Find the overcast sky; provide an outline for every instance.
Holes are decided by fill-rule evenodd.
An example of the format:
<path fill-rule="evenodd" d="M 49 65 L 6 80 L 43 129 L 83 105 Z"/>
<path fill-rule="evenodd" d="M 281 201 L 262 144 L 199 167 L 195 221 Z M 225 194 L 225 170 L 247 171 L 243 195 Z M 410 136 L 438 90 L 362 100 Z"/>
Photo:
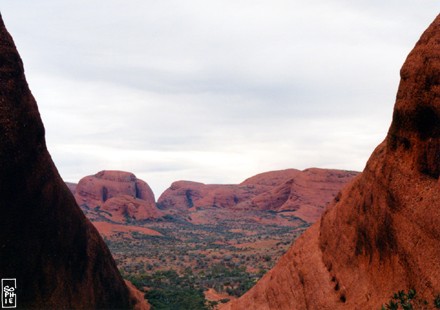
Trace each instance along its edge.
<path fill-rule="evenodd" d="M 47 0 L 31 1 L 1 0 L 0 11 L 24 61 L 27 79 L 38 103 L 45 127 L 48 148 L 63 178 L 76 183 L 81 177 L 106 169 L 131 171 L 150 184 L 157 197 L 174 181 L 183 179 L 211 183 L 238 183 L 257 173 L 278 169 L 315 167 L 362 170 L 373 149 L 384 139 L 389 126 L 399 79 L 399 69 L 417 40 L 439 12 L 440 1 L 406 0 L 379 1 L 317 0 L 264 1 L 150 0 Z"/>

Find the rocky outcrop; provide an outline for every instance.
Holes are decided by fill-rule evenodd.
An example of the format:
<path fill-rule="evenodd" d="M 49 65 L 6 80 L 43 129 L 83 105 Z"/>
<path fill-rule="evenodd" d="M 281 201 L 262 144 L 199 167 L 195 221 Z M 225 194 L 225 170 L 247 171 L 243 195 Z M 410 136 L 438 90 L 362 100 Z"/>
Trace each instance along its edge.
<path fill-rule="evenodd" d="M 75 198 L 77 202 L 83 209 L 89 210 L 104 211 L 99 213 L 113 222 L 125 222 L 131 220 L 143 220 L 161 217 L 162 213 L 156 208 L 154 195 L 147 183 L 139 179 L 132 173 L 120 171 L 101 171 L 94 175 L 82 178 L 77 185 L 75 191 Z"/>
<path fill-rule="evenodd" d="M 311 168 L 303 171 L 292 169 L 276 172 L 263 173 L 248 179 L 240 185 L 252 186 L 265 188 L 266 190 L 260 193 L 253 198 L 247 204 L 243 204 L 239 207 L 246 207 L 261 210 L 270 210 L 278 212 L 289 213 L 308 222 L 315 222 L 319 218 L 329 202 L 333 200 L 341 189 L 358 175 L 358 172 L 339 170 Z"/>
<path fill-rule="evenodd" d="M 254 194 L 255 190 L 246 186 L 242 187 L 235 185 L 227 185 L 207 184 L 189 181 L 176 181 L 158 198 L 158 205 L 162 208 L 167 210 L 172 209 L 186 210 L 207 207 L 231 208 L 243 201 L 251 198 Z"/>
<path fill-rule="evenodd" d="M 161 217 L 164 215 L 156 208 L 155 204 L 149 203 L 147 201 L 127 195 L 120 195 L 109 199 L 103 204 L 102 210 L 106 211 L 111 215 L 110 219 L 114 222 L 125 222 L 133 220 L 139 220 L 156 219 Z"/>
<path fill-rule="evenodd" d="M 46 149 L 44 129 L 36 103 L 28 87 L 24 74 L 23 65 L 15 46 L 0 17 L 0 214 L 0 278 L 15 278 L 17 283 L 18 308 L 59 309 L 83 309 L 110 308 L 127 309 L 132 308 L 134 303 L 109 251 L 96 230 L 85 217 L 77 205 L 72 195 L 60 177 Z"/>
<path fill-rule="evenodd" d="M 209 207 L 243 209 L 262 211 L 272 211 L 289 213 L 308 222 L 314 222 L 319 218 L 326 206 L 337 194 L 339 190 L 356 176 L 356 172 L 337 170 L 311 168 L 303 171 L 291 169 L 263 173 L 250 178 L 237 185 L 208 185 L 201 183 L 186 181 L 174 182 L 160 197 L 158 201 L 159 206 L 166 210 L 172 210 L 182 213 L 186 211 Z"/>
<path fill-rule="evenodd" d="M 415 289 L 421 297 L 431 302 L 440 291 L 440 188 L 439 183 L 440 163 L 440 15 L 422 36 L 401 69 L 401 81 L 397 95 L 392 124 L 385 141 L 378 146 L 371 156 L 363 173 L 341 193 L 319 221 L 302 235 L 271 271 L 260 280 L 255 287 L 238 300 L 226 306 L 227 309 L 378 309 L 398 290 Z"/>

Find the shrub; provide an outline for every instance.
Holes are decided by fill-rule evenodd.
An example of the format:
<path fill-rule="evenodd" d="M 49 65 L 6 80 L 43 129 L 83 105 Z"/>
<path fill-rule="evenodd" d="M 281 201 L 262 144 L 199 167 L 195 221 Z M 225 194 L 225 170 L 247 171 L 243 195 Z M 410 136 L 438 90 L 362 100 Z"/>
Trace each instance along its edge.
<path fill-rule="evenodd" d="M 405 291 L 401 290 L 396 293 L 394 293 L 392 297 L 388 303 L 382 306 L 381 310 L 396 310 L 400 309 L 407 310 L 415 310 L 428 309 L 428 303 L 426 300 L 418 298 L 417 294 L 415 289 L 410 289 L 406 294 Z M 434 300 L 434 304 L 436 308 L 440 308 L 436 304 L 437 301 L 440 306 L 440 295 Z"/>

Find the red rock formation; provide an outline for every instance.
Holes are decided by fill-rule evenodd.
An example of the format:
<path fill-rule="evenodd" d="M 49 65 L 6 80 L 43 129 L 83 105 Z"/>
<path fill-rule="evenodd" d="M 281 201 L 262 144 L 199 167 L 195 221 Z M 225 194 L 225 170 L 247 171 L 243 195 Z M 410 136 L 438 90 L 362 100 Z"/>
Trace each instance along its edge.
<path fill-rule="evenodd" d="M 345 188 L 321 219 L 304 234 L 269 272 L 243 297 L 224 308 L 231 309 L 378 309 L 398 290 L 416 289 L 420 296 L 430 301 L 440 292 L 440 188 L 439 183 L 440 161 L 440 17 L 439 15 L 421 38 L 401 69 L 401 79 L 391 126 L 385 141 L 378 146 L 370 158 L 364 171 L 352 184 Z"/>
<path fill-rule="evenodd" d="M 108 212 L 103 215 L 108 215 L 108 219 L 118 222 L 124 222 L 128 219 L 143 220 L 161 217 L 162 213 L 156 208 L 154 195 L 147 183 L 139 179 L 132 173 L 119 171 L 102 171 L 94 175 L 85 177 L 81 179 L 76 187 L 75 198 L 79 205 L 86 208 L 91 209 L 98 207 L 103 210 Z"/>
<path fill-rule="evenodd" d="M 332 200 L 343 186 L 354 178 L 357 172 L 313 168 L 302 171 L 291 169 L 263 173 L 250 178 L 238 185 L 207 185 L 200 183 L 185 181 L 174 182 L 159 198 L 158 203 L 162 208 L 169 210 L 177 210 L 181 212 L 198 208 L 211 207 L 259 210 L 270 210 L 278 212 L 288 212 L 309 222 L 315 222 L 324 210 L 326 204 Z"/>
<path fill-rule="evenodd" d="M 233 207 L 242 201 L 248 199 L 254 195 L 254 189 L 245 186 L 241 187 L 236 185 L 223 185 L 211 184 L 207 185 L 202 183 L 187 181 L 177 181 L 172 184 L 170 188 L 165 191 L 158 199 L 158 204 L 165 209 L 178 209 L 183 210 L 210 207 L 229 208 Z"/>
<path fill-rule="evenodd" d="M 16 278 L 18 308 L 60 309 L 131 308 L 133 304 L 128 289 L 120 275 L 111 254 L 96 230 L 85 217 L 77 205 L 72 195 L 60 177 L 46 149 L 43 126 L 36 103 L 28 87 L 24 74 L 23 65 L 15 46 L 0 17 L 0 214 L 0 278 Z"/>
<path fill-rule="evenodd" d="M 161 212 L 155 207 L 155 203 L 153 204 L 141 199 L 138 199 L 131 196 L 125 195 L 120 195 L 109 199 L 103 204 L 102 210 L 108 211 L 111 215 L 110 219 L 115 222 L 124 222 L 132 219 L 136 220 L 155 219 L 163 216 L 162 212 Z"/>
<path fill-rule="evenodd" d="M 259 194 L 250 201 L 250 207 L 261 210 L 271 210 L 286 213 L 290 213 L 308 222 L 314 222 L 319 219 L 327 204 L 335 197 L 342 187 L 351 181 L 358 174 L 357 172 L 325 169 L 312 168 L 301 171 L 292 169 L 276 172 L 270 172 L 261 174 L 246 180 L 241 185 L 265 186 L 267 190 Z M 243 208 L 246 204 L 241 205 Z"/>

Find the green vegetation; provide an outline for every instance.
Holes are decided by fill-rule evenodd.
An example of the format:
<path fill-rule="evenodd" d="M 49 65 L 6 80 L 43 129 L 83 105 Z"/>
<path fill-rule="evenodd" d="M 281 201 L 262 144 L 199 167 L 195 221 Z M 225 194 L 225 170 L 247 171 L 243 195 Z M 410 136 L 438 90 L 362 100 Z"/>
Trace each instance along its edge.
<path fill-rule="evenodd" d="M 147 288 L 146 297 L 153 306 L 158 309 L 174 309 L 174 304 L 179 304 L 182 309 L 186 309 L 184 305 L 188 305 L 189 309 L 205 309 L 207 302 L 204 297 L 203 291 L 209 288 L 213 288 L 218 292 L 228 293 L 229 295 L 239 297 L 252 287 L 255 284 L 257 277 L 251 275 L 245 271 L 245 267 L 237 268 L 229 268 L 224 265 L 218 264 L 209 268 L 205 271 L 195 275 L 190 268 L 186 268 L 183 274 L 179 275 L 175 270 L 171 270 L 158 271 L 151 274 L 131 275 L 124 274 L 124 276 L 140 289 Z"/>
<path fill-rule="evenodd" d="M 434 306 L 436 309 L 440 309 L 440 294 L 439 294 L 435 297 L 434 302 Z"/>
<path fill-rule="evenodd" d="M 259 277 L 255 275 L 252 275 L 246 272 L 246 268 L 244 266 L 237 268 L 229 268 L 226 266 L 221 264 L 217 264 L 207 269 L 206 273 L 199 275 L 198 278 L 201 284 L 205 287 L 209 287 L 213 288 L 218 292 L 225 292 L 229 295 L 239 297 L 251 288 L 255 283 Z"/>
<path fill-rule="evenodd" d="M 147 292 L 146 297 L 153 309 L 162 310 L 172 309 L 191 310 L 199 310 L 209 309 L 202 292 L 189 289 L 175 288 L 168 288 L 166 289 L 154 289 Z"/>
<path fill-rule="evenodd" d="M 215 304 L 227 302 L 229 296 L 239 297 L 252 287 L 268 270 L 272 268 L 278 259 L 289 247 L 294 239 L 300 235 L 309 225 L 302 220 L 292 217 L 287 221 L 283 219 L 283 223 L 291 226 L 275 225 L 273 221 L 274 214 L 270 212 L 253 212 L 251 219 L 235 214 L 233 219 L 221 216 L 215 223 L 206 223 L 195 224 L 184 220 L 176 215 L 165 216 L 155 221 L 132 222 L 131 225 L 150 228 L 162 234 L 161 236 L 151 236 L 138 231 L 119 233 L 105 239 L 122 275 L 145 293 L 154 309 L 211 309 Z M 216 301 L 206 301 L 204 291 L 212 289 L 219 294 Z M 219 209 L 205 211 L 211 215 L 224 211 Z M 256 218 L 269 223 L 264 224 L 254 220 Z"/>
<path fill-rule="evenodd" d="M 411 289 L 406 293 L 402 290 L 395 293 L 393 295 L 388 303 L 382 306 L 381 310 L 396 310 L 400 309 L 407 310 L 414 310 L 433 309 L 426 300 L 418 297 L 415 289 Z M 437 295 L 433 302 L 434 309 L 440 309 L 440 295 Z"/>
<path fill-rule="evenodd" d="M 137 276 L 124 275 L 139 289 L 148 288 L 145 296 L 154 309 L 162 310 L 169 309 L 183 309 L 196 310 L 211 309 L 218 303 L 207 301 L 204 296 L 204 290 L 210 287 L 214 287 L 221 292 L 227 292 L 231 295 L 240 296 L 250 288 L 254 283 L 251 276 L 242 269 L 230 269 L 221 265 L 216 265 L 209 269 L 206 274 L 195 276 L 189 268 L 186 269 L 183 275 L 179 275 L 175 270 L 168 270 L 155 272 L 151 274 L 144 274 Z M 227 299 L 223 299 L 219 302 L 225 302 L 230 301 Z"/>
<path fill-rule="evenodd" d="M 153 308 L 158 310 L 173 309 L 203 310 L 210 308 L 205 299 L 203 292 L 194 281 L 194 277 L 189 274 L 187 274 L 180 276 L 173 270 L 155 272 L 151 275 L 142 276 L 138 279 L 134 280 L 137 285 L 153 288 L 147 291 L 146 296 Z"/>

